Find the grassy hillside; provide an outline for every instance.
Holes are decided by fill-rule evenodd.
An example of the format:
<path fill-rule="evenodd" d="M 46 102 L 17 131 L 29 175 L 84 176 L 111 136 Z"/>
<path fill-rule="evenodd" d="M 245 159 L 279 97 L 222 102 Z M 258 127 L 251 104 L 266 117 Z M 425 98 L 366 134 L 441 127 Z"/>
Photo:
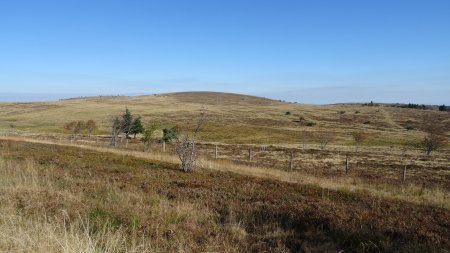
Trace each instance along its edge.
<path fill-rule="evenodd" d="M 416 140 L 422 136 L 421 123 L 425 115 L 435 115 L 440 118 L 437 123 L 450 132 L 450 114 L 445 112 L 378 106 L 348 105 L 310 105 L 287 103 L 256 97 L 235 94 L 206 92 L 186 92 L 132 97 L 96 97 L 80 98 L 49 102 L 17 103 L 0 103 L 0 131 L 6 131 L 59 133 L 64 131 L 62 126 L 69 121 L 94 119 L 101 125 L 99 133 L 107 133 L 109 122 L 113 116 L 122 114 L 125 108 L 129 108 L 134 114 L 141 115 L 145 123 L 149 122 L 158 123 L 162 126 L 187 125 L 192 123 L 192 118 L 204 110 L 208 113 L 210 119 L 202 135 L 202 140 L 228 143 L 298 143 L 301 136 L 307 136 L 309 142 L 315 142 L 314 133 L 322 131 L 331 131 L 337 134 L 336 144 L 352 144 L 352 139 L 350 133 L 356 130 L 362 130 L 370 135 L 365 145 L 401 145 Z M 406 126 L 415 128 L 407 132 Z M 309 122 L 316 125 L 307 126 Z"/>
<path fill-rule="evenodd" d="M 236 252 L 445 252 L 450 249 L 449 232 L 450 211 L 446 209 L 397 200 L 390 200 L 361 193 L 326 189 L 310 185 L 289 183 L 201 169 L 191 173 L 182 173 L 176 165 L 128 156 L 104 153 L 73 147 L 0 140 L 0 251 L 11 252 Z"/>

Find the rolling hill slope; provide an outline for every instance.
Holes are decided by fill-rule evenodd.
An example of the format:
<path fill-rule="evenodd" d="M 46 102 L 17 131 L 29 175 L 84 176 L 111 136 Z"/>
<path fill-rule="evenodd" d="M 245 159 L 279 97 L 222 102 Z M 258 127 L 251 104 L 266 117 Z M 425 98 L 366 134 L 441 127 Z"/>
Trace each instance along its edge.
<path fill-rule="evenodd" d="M 63 125 L 70 121 L 94 119 L 100 126 L 99 133 L 107 133 L 110 120 L 113 116 L 122 114 L 126 107 L 134 114 L 141 115 L 144 123 L 157 123 L 165 127 L 190 125 L 194 117 L 204 110 L 209 116 L 209 121 L 202 136 L 202 140 L 229 143 L 298 143 L 302 135 L 309 142 L 315 142 L 315 133 L 323 131 L 334 131 L 337 137 L 335 143 L 342 144 L 351 144 L 352 140 L 350 133 L 359 130 L 367 132 L 369 136 L 367 143 L 371 145 L 384 145 L 405 144 L 422 136 L 421 123 L 424 116 L 435 115 L 441 125 L 450 132 L 450 114 L 446 112 L 388 107 L 384 106 L 344 105 L 310 105 L 281 102 L 264 98 L 237 94 L 210 92 L 184 92 L 130 97 L 126 96 L 109 97 L 105 96 L 68 99 L 59 101 L 20 103 L 0 103 L 0 131 L 59 133 L 64 132 Z M 406 131 L 407 126 L 411 127 L 415 130 Z"/>

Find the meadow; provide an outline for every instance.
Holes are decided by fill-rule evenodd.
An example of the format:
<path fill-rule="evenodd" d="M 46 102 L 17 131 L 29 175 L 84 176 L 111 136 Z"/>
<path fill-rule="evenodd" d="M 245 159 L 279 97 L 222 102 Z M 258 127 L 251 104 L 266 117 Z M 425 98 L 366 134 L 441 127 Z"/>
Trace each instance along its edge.
<path fill-rule="evenodd" d="M 416 144 L 425 134 L 422 121 L 431 114 L 448 138 L 450 127 L 450 114 L 446 112 L 400 108 L 387 105 L 369 106 L 364 104 L 312 105 L 289 103 L 242 95 L 218 93 L 176 93 L 133 97 L 92 97 L 49 102 L 19 103 L 0 103 L 0 179 L 0 251 L 11 252 L 448 252 L 450 248 L 450 153 L 446 145 L 428 157 Z M 198 143 L 199 161 L 193 173 L 180 172 L 173 144 L 167 143 L 163 153 L 162 144 L 155 141 L 150 149 L 145 151 L 139 136 L 112 148 L 107 137 L 112 116 L 122 114 L 125 108 L 142 117 L 144 123 L 158 123 L 159 127 L 189 126 L 201 110 L 210 115 Z M 73 138 L 63 127 L 69 121 L 94 119 L 100 127 L 91 137 L 85 133 Z M 324 131 L 332 132 L 335 138 L 322 150 L 317 137 Z M 357 149 L 351 134 L 356 131 L 363 131 L 368 137 Z M 346 158 L 350 167 L 345 171 Z"/>

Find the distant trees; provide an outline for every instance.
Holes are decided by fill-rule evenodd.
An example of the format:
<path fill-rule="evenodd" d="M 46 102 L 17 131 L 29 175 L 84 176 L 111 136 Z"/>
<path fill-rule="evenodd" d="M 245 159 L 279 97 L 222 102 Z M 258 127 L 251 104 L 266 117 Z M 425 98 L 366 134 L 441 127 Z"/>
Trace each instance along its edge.
<path fill-rule="evenodd" d="M 423 104 L 419 105 L 419 104 L 408 103 L 407 105 L 401 105 L 400 107 L 405 108 L 418 109 L 425 110 L 428 108 Z"/>
<path fill-rule="evenodd" d="M 362 104 L 365 106 L 379 106 L 379 104 L 375 103 L 372 101 L 371 101 L 368 103 Z"/>
<path fill-rule="evenodd" d="M 63 127 L 72 134 L 71 139 L 73 139 L 78 135 L 82 133 L 86 126 L 84 121 L 73 121 L 68 123 Z"/>
<path fill-rule="evenodd" d="M 443 104 L 444 105 L 439 106 L 439 111 L 447 111 L 447 107 Z"/>
<path fill-rule="evenodd" d="M 144 132 L 145 128 L 143 126 L 140 115 L 136 119 L 127 107 L 124 113 L 121 117 L 115 117 L 111 122 L 111 144 L 115 146 L 117 145 L 116 142 L 119 134 L 121 133 L 125 134 L 126 142 L 128 146 L 128 140 L 130 135 L 134 135 L 134 138 L 136 138 L 136 135 Z"/>

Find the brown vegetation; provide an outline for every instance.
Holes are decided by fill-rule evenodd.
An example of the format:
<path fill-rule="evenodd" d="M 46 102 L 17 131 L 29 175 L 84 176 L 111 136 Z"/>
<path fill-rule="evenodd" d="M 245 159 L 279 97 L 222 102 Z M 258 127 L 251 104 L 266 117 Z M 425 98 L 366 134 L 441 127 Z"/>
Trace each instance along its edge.
<path fill-rule="evenodd" d="M 377 252 L 441 252 L 449 249 L 448 231 L 450 216 L 449 210 L 381 198 L 373 198 L 366 194 L 324 189 L 320 187 L 287 183 L 264 179 L 250 178 L 232 174 L 200 170 L 193 173 L 181 173 L 174 165 L 76 148 L 18 142 L 2 142 L 1 184 L 2 198 L 0 212 L 1 218 L 0 249 L 10 251 L 59 252 L 68 247 L 67 253 L 81 248 L 88 252 L 143 252 L 147 251 L 166 252 L 182 251 L 187 252 L 215 251 L 222 252 L 292 252 L 305 251 L 322 252 L 326 251 Z M 18 238 L 26 238 L 25 243 L 17 243 Z"/>

